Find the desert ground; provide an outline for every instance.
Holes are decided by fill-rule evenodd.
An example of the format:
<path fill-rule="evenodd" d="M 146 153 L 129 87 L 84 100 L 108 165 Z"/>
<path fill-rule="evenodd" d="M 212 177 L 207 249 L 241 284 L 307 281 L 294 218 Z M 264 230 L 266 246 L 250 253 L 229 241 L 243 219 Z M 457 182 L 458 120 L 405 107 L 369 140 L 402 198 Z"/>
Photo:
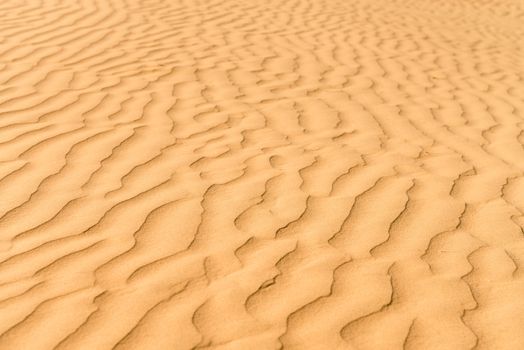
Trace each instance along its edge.
<path fill-rule="evenodd" d="M 4 0 L 0 5 L 0 350 L 207 349 L 327 349 L 384 350 L 407 349 L 524 349 L 524 1 L 512 0 Z"/>

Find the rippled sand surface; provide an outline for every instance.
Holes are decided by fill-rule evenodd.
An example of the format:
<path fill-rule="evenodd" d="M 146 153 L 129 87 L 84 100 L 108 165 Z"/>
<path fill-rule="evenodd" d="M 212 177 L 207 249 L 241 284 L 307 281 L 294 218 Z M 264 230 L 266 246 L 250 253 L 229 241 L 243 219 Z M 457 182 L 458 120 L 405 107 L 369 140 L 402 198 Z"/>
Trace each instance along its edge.
<path fill-rule="evenodd" d="M 200 349 L 355 349 L 359 350 L 432 349 L 524 349 L 524 2 L 511 0 L 8 0 L 0 2 L 0 350 Z"/>

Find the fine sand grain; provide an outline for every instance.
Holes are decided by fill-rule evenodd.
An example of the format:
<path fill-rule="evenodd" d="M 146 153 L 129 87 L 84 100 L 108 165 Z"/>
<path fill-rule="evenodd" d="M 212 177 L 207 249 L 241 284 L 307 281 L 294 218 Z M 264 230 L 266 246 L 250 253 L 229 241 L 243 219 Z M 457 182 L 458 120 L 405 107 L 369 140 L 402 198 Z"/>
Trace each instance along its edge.
<path fill-rule="evenodd" d="M 514 0 L 6 0 L 0 2 L 0 350 L 311 349 L 393 350 L 398 349 L 524 349 L 524 1 Z"/>

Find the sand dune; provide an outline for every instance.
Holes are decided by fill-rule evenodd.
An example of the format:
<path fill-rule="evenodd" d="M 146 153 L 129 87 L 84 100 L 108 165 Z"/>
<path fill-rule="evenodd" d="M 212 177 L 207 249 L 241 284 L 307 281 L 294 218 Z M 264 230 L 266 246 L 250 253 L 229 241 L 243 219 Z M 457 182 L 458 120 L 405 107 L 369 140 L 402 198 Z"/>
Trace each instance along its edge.
<path fill-rule="evenodd" d="M 524 349 L 524 2 L 508 0 L 219 0 L 5 0 L 0 5 L 0 349 L 389 349 Z"/>

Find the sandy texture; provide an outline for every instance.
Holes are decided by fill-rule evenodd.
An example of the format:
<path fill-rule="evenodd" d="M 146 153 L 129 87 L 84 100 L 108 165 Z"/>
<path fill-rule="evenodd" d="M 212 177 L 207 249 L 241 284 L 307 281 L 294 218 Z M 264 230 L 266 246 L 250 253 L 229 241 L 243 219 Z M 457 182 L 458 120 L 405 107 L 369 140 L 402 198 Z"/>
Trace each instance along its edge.
<path fill-rule="evenodd" d="M 316 349 L 524 349 L 524 2 L 511 0 L 5 0 L 0 5 L 0 349 L 72 349 Z"/>

